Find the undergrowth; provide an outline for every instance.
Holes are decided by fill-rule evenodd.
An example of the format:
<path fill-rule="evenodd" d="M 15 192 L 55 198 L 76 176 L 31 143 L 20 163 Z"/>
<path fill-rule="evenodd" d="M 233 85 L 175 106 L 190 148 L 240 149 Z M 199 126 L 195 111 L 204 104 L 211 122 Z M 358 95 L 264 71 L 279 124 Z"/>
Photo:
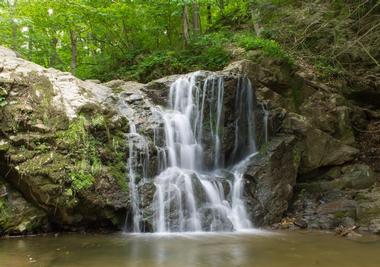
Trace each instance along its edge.
<path fill-rule="evenodd" d="M 111 77 L 127 80 L 136 80 L 144 83 L 168 75 L 186 73 L 202 69 L 213 71 L 220 70 L 230 63 L 232 58 L 231 53 L 226 47 L 233 45 L 244 48 L 246 50 L 260 50 L 264 55 L 283 60 L 289 63 L 293 63 L 292 58 L 281 47 L 275 40 L 256 37 L 253 32 L 245 31 L 236 33 L 231 31 L 225 30 L 206 34 L 195 39 L 190 44 L 186 49 L 157 51 L 150 53 L 139 54 L 129 58 L 130 62 L 121 65 L 114 73 L 115 77 Z"/>

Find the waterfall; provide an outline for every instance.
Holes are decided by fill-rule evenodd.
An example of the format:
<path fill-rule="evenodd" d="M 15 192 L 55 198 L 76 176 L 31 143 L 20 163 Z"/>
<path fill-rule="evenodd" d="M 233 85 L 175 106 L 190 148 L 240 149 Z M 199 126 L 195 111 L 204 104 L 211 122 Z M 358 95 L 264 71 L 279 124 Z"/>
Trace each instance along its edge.
<path fill-rule="evenodd" d="M 125 100 L 126 95 L 121 95 L 120 99 L 117 105 L 120 113 L 127 117 L 129 121 L 129 132 L 126 136 L 128 144 L 128 158 L 126 167 L 128 175 L 128 185 L 132 211 L 131 218 L 132 224 L 132 228 L 128 227 L 128 217 L 125 223 L 125 230 L 131 230 L 134 232 L 141 232 L 141 226 L 142 212 L 140 209 L 140 196 L 138 190 L 138 182 L 141 178 L 145 180 L 148 176 L 149 152 L 149 146 L 145 137 L 137 132 L 134 116 L 134 110 L 129 106 Z"/>
<path fill-rule="evenodd" d="M 137 157 L 135 148 L 133 140 L 131 137 L 134 135 L 136 136 L 137 134 L 135 125 L 131 122 L 130 128 L 129 149 L 128 165 L 129 183 L 130 197 L 132 205 L 133 215 L 133 231 L 136 232 L 140 232 L 140 224 L 139 226 L 140 219 L 139 200 L 139 196 L 137 191 L 136 180 L 136 175 L 135 171 L 137 166 L 136 167 L 137 162 L 136 157 Z"/>
<path fill-rule="evenodd" d="M 197 72 L 190 75 L 181 77 L 172 84 L 170 90 L 168 107 L 164 109 L 158 107 L 154 109 L 154 113 L 162 119 L 164 142 L 160 146 L 158 142 L 159 130 L 155 131 L 155 145 L 157 149 L 159 173 L 154 179 L 156 190 L 153 200 L 154 223 L 153 227 L 155 232 L 212 231 L 225 231 L 240 230 L 251 228 L 252 224 L 249 219 L 243 198 L 243 190 L 244 184 L 243 175 L 250 158 L 256 154 L 255 131 L 255 101 L 254 94 L 249 78 L 240 78 L 236 88 L 234 122 L 234 144 L 231 159 L 232 164 L 228 169 L 224 164 L 224 153 L 222 143 L 224 131 L 224 82 L 223 77 Z"/>
<path fill-rule="evenodd" d="M 266 143 L 268 142 L 268 128 L 269 112 L 267 106 L 264 102 L 262 105 L 263 115 L 264 137 L 265 144 Z"/>

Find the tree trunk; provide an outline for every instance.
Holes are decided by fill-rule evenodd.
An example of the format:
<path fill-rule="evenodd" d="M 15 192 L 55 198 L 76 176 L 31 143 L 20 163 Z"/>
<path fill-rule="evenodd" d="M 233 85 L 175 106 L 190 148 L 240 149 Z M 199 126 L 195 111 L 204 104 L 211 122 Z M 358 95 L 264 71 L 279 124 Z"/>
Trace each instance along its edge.
<path fill-rule="evenodd" d="M 16 16 L 16 14 L 17 0 L 14 0 L 13 3 L 10 1 L 7 2 L 9 7 L 11 10 L 11 29 L 12 33 L 11 48 L 14 50 L 18 49 L 17 48 L 17 23 L 15 22 Z"/>
<path fill-rule="evenodd" d="M 33 30 L 29 29 L 28 38 L 28 58 L 31 59 L 33 54 L 33 42 L 32 35 L 31 31 Z"/>
<path fill-rule="evenodd" d="M 224 13 L 225 3 L 225 1 L 223 0 L 219 0 L 219 7 L 222 14 Z"/>
<path fill-rule="evenodd" d="M 258 14 L 256 14 L 255 9 L 255 4 L 253 0 L 250 0 L 249 4 L 249 8 L 251 16 L 251 21 L 254 28 L 255 32 L 257 36 L 260 36 L 262 31 L 262 28 L 258 22 Z"/>
<path fill-rule="evenodd" d="M 201 33 L 201 24 L 200 13 L 199 4 L 195 2 L 192 4 L 193 12 L 193 26 L 194 32 L 197 36 L 198 35 Z"/>
<path fill-rule="evenodd" d="M 207 23 L 209 28 L 212 23 L 212 18 L 211 7 L 211 3 L 208 3 L 207 6 Z"/>
<path fill-rule="evenodd" d="M 49 66 L 52 67 L 54 67 L 56 65 L 58 56 L 57 51 L 57 47 L 58 39 L 55 37 L 53 37 L 50 43 L 51 43 L 51 47 L 52 51 L 51 53 Z"/>
<path fill-rule="evenodd" d="M 71 72 L 74 76 L 75 75 L 77 67 L 77 45 L 78 37 L 76 32 L 72 30 L 70 30 L 71 49 Z"/>
<path fill-rule="evenodd" d="M 190 42 L 189 27 L 189 14 L 188 7 L 185 3 L 183 10 L 183 34 L 184 46 L 186 47 L 188 46 Z"/>

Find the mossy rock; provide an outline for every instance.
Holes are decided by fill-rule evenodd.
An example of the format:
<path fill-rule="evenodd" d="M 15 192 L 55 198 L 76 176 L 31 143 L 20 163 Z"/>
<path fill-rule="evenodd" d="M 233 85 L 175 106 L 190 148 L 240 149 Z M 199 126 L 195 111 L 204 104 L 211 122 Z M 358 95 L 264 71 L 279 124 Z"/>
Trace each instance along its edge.
<path fill-rule="evenodd" d="M 21 234 L 32 233 L 42 231 L 47 229 L 47 216 L 45 212 L 26 201 L 22 196 L 22 195 L 13 189 L 12 189 L 10 185 L 4 182 L 0 181 L 0 234 L 4 234 L 15 235 Z"/>

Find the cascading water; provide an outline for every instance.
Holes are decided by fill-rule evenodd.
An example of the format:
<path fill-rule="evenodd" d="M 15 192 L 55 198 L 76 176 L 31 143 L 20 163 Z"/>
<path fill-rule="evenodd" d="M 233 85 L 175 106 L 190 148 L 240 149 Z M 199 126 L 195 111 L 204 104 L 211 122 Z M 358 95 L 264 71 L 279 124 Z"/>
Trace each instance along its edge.
<path fill-rule="evenodd" d="M 120 113 L 127 117 L 129 120 L 129 132 L 126 137 L 128 142 L 128 149 L 129 151 L 126 169 L 127 169 L 129 181 L 128 186 L 130 194 L 130 198 L 132 210 L 131 218 L 132 224 L 132 229 L 127 229 L 130 228 L 127 224 L 129 220 L 126 220 L 125 230 L 131 230 L 134 232 L 141 232 L 141 226 L 142 212 L 140 209 L 140 196 L 138 192 L 138 186 L 137 186 L 139 178 L 146 179 L 148 170 L 149 156 L 149 148 L 148 143 L 145 137 L 137 133 L 136 125 L 134 121 L 134 110 L 127 104 L 125 100 L 125 96 L 121 96 L 118 106 Z"/>
<path fill-rule="evenodd" d="M 262 105 L 262 107 L 264 116 L 263 117 L 264 133 L 264 140 L 266 144 L 268 141 L 268 128 L 269 112 L 267 106 L 264 102 Z"/>
<path fill-rule="evenodd" d="M 154 221 L 153 229 L 157 232 L 211 231 L 222 231 L 241 230 L 253 227 L 246 212 L 243 196 L 243 174 L 250 158 L 254 155 L 256 150 L 255 135 L 255 106 L 253 90 L 248 78 L 240 78 L 236 90 L 234 123 L 235 132 L 233 150 L 230 159 L 232 167 L 225 169 L 222 143 L 224 130 L 223 117 L 224 83 L 223 78 L 213 75 L 207 76 L 203 73 L 198 72 L 182 77 L 175 81 L 170 88 L 169 105 L 167 109 L 156 108 L 155 113 L 161 117 L 164 125 L 164 146 L 156 145 L 159 159 L 159 173 L 154 179 L 156 190 L 153 201 Z"/>
<path fill-rule="evenodd" d="M 137 183 L 138 173 L 137 171 L 140 167 L 142 170 L 142 177 L 144 180 L 147 176 L 147 165 L 149 161 L 149 150 L 146 139 L 141 135 L 137 133 L 135 124 L 131 120 L 130 125 L 130 133 L 128 134 L 129 154 L 127 164 L 128 173 L 129 177 L 129 187 L 130 195 L 132 210 L 132 214 L 133 232 L 141 232 L 140 224 L 142 215 L 140 208 L 140 197 L 138 191 Z"/>

